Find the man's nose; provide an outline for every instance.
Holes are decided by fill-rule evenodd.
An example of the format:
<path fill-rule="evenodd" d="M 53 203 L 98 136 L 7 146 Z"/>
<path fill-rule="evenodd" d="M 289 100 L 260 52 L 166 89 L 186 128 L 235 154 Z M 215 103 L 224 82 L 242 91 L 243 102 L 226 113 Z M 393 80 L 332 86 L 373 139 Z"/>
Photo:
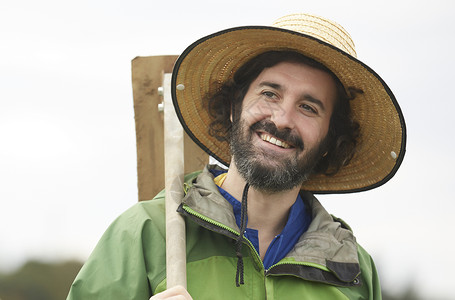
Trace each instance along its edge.
<path fill-rule="evenodd" d="M 277 105 L 277 109 L 273 109 L 270 114 L 270 118 L 274 123 L 278 129 L 294 129 L 294 119 L 292 109 L 282 103 L 278 104 Z"/>

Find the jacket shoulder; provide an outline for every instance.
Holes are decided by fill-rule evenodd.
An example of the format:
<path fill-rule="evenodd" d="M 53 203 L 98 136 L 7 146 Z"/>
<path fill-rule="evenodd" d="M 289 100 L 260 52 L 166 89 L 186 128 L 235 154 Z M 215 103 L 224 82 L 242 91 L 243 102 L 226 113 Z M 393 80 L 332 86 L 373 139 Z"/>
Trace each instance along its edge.
<path fill-rule="evenodd" d="M 157 284 L 165 278 L 165 249 L 156 245 L 165 245 L 165 231 L 164 198 L 138 202 L 128 209 L 112 222 L 101 238 L 90 256 L 80 271 L 71 287 L 68 299 L 148 299 L 151 295 L 149 281 Z M 154 255 L 146 255 L 146 253 L 154 253 Z M 149 268 L 152 264 L 154 266 L 153 270 Z"/>

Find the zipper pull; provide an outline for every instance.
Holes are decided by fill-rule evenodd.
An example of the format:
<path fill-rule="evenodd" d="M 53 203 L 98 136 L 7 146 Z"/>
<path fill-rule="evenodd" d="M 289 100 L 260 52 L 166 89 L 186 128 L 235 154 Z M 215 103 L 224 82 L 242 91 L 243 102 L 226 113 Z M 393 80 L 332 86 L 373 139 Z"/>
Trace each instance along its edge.
<path fill-rule="evenodd" d="M 186 196 L 188 192 L 191 187 L 188 183 L 184 182 L 183 187 L 184 195 Z"/>

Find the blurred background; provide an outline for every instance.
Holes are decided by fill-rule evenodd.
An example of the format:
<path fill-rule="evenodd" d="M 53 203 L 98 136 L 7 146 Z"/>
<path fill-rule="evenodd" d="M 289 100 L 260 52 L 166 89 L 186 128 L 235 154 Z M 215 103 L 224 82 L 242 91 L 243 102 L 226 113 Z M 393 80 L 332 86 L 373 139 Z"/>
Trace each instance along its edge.
<path fill-rule="evenodd" d="M 353 37 L 359 58 L 377 72 L 391 88 L 400 104 L 406 119 L 408 131 L 407 155 L 399 172 L 389 183 L 372 191 L 345 195 L 328 195 L 318 197 L 330 212 L 344 219 L 351 225 L 358 240 L 374 258 L 380 273 L 385 299 L 455 299 L 452 283 L 455 264 L 452 215 L 455 197 L 449 190 L 454 183 L 455 143 L 453 138 L 455 105 L 453 87 L 455 19 L 455 2 L 450 0 L 314 1 L 209 1 L 81 0 L 77 1 L 53 0 L 17 0 L 0 2 L 0 299 L 63 299 L 80 266 L 87 258 L 108 225 L 120 214 L 137 201 L 136 144 L 131 79 L 131 60 L 137 56 L 179 54 L 196 39 L 225 28 L 243 25 L 267 25 L 287 13 L 307 12 L 327 17 L 341 24 Z"/>

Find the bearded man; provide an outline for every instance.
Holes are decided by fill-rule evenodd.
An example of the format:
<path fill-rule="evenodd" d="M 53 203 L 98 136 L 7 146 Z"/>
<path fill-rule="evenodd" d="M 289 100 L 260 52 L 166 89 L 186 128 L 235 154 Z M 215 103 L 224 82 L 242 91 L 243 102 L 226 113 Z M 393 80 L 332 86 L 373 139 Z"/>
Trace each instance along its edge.
<path fill-rule="evenodd" d="M 108 230 L 72 286 L 69 299 L 310 299 L 381 299 L 380 285 L 373 260 L 357 242 L 348 225 L 328 213 L 312 194 L 317 193 L 342 193 L 364 191 L 382 185 L 393 176 L 401 163 L 405 150 L 405 129 L 403 117 L 393 94 L 378 75 L 356 58 L 351 39 L 341 26 L 324 18 L 300 14 L 283 17 L 273 27 L 251 26 L 228 29 L 199 40 L 186 49 L 176 62 L 172 82 L 174 106 L 183 126 L 192 139 L 210 155 L 229 168 L 208 166 L 201 172 L 187 176 L 185 196 L 178 210 L 186 219 L 188 288 L 174 287 L 166 290 L 165 246 L 163 192 L 152 201 L 143 201 L 124 213 Z"/>

